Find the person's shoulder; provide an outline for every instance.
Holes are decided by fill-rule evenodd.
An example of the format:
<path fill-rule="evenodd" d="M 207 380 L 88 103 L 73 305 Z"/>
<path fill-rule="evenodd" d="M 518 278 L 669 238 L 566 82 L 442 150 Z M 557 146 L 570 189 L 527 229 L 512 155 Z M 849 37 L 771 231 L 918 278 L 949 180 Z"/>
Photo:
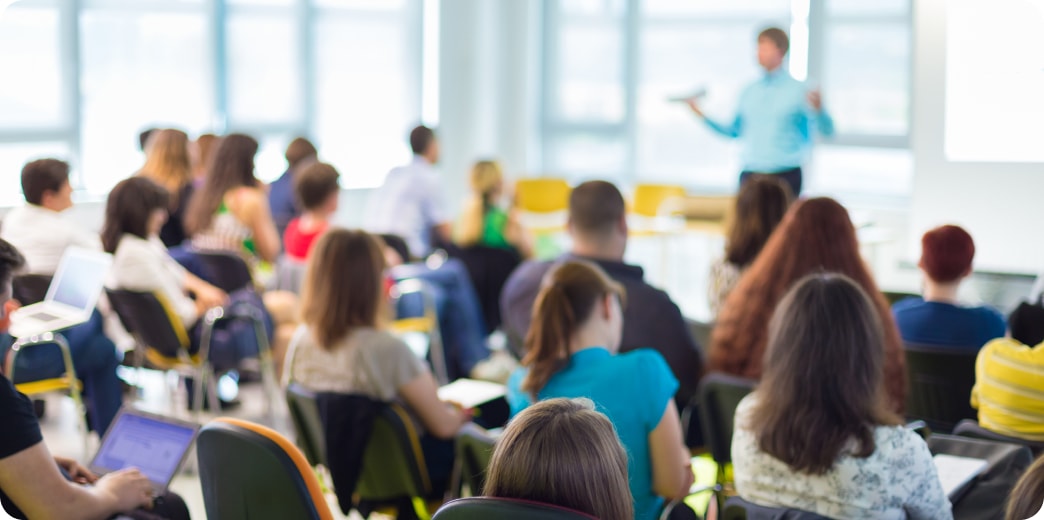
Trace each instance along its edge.
<path fill-rule="evenodd" d="M 981 306 L 971 307 L 970 311 L 977 315 L 983 320 L 989 323 L 998 323 L 1005 324 L 1005 318 L 998 310 L 991 306 L 987 305 L 979 305 Z"/>
<path fill-rule="evenodd" d="M 651 348 L 640 348 L 623 353 L 617 354 L 614 358 L 618 364 L 622 365 L 629 368 L 633 368 L 645 375 L 657 378 L 665 374 L 674 377 L 665 359 L 661 353 Z"/>
<path fill-rule="evenodd" d="M 893 454 L 896 452 L 908 452 L 912 450 L 924 449 L 926 446 L 924 439 L 915 431 L 903 425 L 879 425 L 875 427 L 873 432 L 876 449 L 881 451 L 883 455 Z"/>
<path fill-rule="evenodd" d="M 925 303 L 921 297 L 907 297 L 893 304 L 892 307 L 893 312 L 897 314 L 906 311 L 922 307 Z"/>
<path fill-rule="evenodd" d="M 539 285 L 543 277 L 551 267 L 554 262 L 550 260 L 528 260 L 519 265 L 510 275 L 505 285 L 505 293 L 507 293 L 509 285 L 512 289 L 512 292 L 523 289 L 524 287 L 537 286 Z"/>

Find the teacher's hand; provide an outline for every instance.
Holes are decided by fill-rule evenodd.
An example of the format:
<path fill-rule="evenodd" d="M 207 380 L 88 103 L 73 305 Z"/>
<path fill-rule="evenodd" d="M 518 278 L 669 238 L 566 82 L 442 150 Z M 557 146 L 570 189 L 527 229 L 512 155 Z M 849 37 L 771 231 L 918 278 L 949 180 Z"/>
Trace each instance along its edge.
<path fill-rule="evenodd" d="M 704 115 L 697 102 L 697 97 L 692 97 L 685 101 L 694 114 L 701 118 L 705 116 Z"/>
<path fill-rule="evenodd" d="M 817 90 L 812 90 L 808 92 L 807 97 L 809 103 L 812 108 L 817 112 L 822 111 L 822 104 L 821 93 Z"/>

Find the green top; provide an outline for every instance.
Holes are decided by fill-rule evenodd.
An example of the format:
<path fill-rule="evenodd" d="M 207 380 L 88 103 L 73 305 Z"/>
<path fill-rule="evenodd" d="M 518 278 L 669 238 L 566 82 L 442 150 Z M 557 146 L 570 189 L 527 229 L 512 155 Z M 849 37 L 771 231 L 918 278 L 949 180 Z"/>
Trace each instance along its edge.
<path fill-rule="evenodd" d="M 483 231 L 480 243 L 485 246 L 504 249 L 512 249 L 513 247 L 508 241 L 505 235 L 505 231 L 508 223 L 508 213 L 498 207 L 494 207 L 487 210 L 483 218 Z"/>

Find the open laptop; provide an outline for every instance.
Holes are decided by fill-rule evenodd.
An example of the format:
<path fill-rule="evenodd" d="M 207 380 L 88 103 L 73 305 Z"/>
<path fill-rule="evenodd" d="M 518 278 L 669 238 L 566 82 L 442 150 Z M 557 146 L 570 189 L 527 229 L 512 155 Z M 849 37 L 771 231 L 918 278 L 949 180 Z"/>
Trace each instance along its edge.
<path fill-rule="evenodd" d="M 111 254 L 74 247 L 68 247 L 64 253 L 43 301 L 17 310 L 11 314 L 9 333 L 15 337 L 24 337 L 63 329 L 86 322 L 94 309 L 101 292 L 112 261 Z"/>
<path fill-rule="evenodd" d="M 89 466 L 90 470 L 99 476 L 128 467 L 138 468 L 152 484 L 154 497 L 164 493 L 183 462 L 200 428 L 198 424 L 145 412 L 124 406 L 120 411 L 102 440 L 100 448 Z"/>

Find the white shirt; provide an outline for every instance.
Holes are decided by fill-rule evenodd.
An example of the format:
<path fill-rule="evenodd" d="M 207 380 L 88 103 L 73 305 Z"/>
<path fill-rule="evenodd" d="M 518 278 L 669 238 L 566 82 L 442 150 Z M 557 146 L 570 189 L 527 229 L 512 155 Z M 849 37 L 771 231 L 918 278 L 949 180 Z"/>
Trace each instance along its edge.
<path fill-rule="evenodd" d="M 772 507 L 785 507 L 807 511 L 838 519 L 904 519 L 949 520 L 953 519 L 950 502 L 943 491 L 928 446 L 916 433 L 901 426 L 874 428 L 875 452 L 866 458 L 857 458 L 842 452 L 832 469 L 821 476 L 794 472 L 787 464 L 760 450 L 755 436 L 749 427 L 750 415 L 757 400 L 756 392 L 742 399 L 737 409 L 731 450 L 736 490 L 741 497 L 756 504 Z"/>
<path fill-rule="evenodd" d="M 427 161 L 419 156 L 414 156 L 414 160 L 408 165 L 396 168 L 389 172 L 383 185 L 370 197 L 364 221 L 364 229 L 374 233 L 384 233 L 397 235 L 405 240 L 413 256 L 422 257 L 431 251 L 431 228 L 448 221 L 442 202 L 440 185 L 438 175 Z"/>
<path fill-rule="evenodd" d="M 4 217 L 0 226 L 0 237 L 10 243 L 22 253 L 26 260 L 28 273 L 53 275 L 67 247 L 76 246 L 93 250 L 101 250 L 100 238 L 97 234 L 79 227 L 70 219 L 63 218 L 60 213 L 35 205 L 28 204 L 12 210 Z"/>
<path fill-rule="evenodd" d="M 194 301 L 188 296 L 184 288 L 187 271 L 169 255 L 157 236 L 148 240 L 129 234 L 124 234 L 121 238 L 114 255 L 112 267 L 106 285 L 110 288 L 145 292 L 157 291 L 165 298 L 186 329 L 192 328 L 198 317 Z"/>

